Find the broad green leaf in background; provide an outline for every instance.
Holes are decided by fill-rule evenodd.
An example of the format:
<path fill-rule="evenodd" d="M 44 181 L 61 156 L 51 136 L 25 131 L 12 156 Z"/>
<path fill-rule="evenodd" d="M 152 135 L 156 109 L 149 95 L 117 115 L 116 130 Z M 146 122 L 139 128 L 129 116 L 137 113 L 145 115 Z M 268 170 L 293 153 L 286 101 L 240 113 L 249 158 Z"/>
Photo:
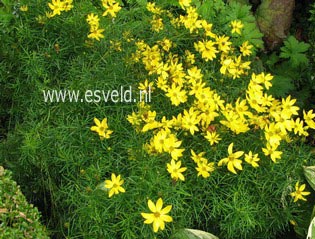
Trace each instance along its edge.
<path fill-rule="evenodd" d="M 293 79 L 291 77 L 283 75 L 275 75 L 273 79 L 272 84 L 273 84 L 269 91 L 269 93 L 276 97 L 285 97 L 290 91 L 294 89 L 294 84 L 292 83 Z"/>
<path fill-rule="evenodd" d="M 282 58 L 289 59 L 294 67 L 296 67 L 300 65 L 301 64 L 306 64 L 308 63 L 308 59 L 305 53 L 309 49 L 310 45 L 306 43 L 302 42 L 299 42 L 294 36 L 290 36 L 284 43 L 284 45 L 281 49 L 280 58 Z"/>
<path fill-rule="evenodd" d="M 315 218 L 313 218 L 313 219 L 309 227 L 309 228 L 308 232 L 307 237 L 306 239 L 315 239 Z"/>
<path fill-rule="evenodd" d="M 308 182 L 314 191 L 315 189 L 315 166 L 307 166 L 309 167 L 304 167 L 304 173 L 306 178 Z"/>
<path fill-rule="evenodd" d="M 170 238 L 173 239 L 219 239 L 219 238 L 210 233 L 205 232 L 200 230 L 190 229 L 182 229 L 178 231 Z"/>

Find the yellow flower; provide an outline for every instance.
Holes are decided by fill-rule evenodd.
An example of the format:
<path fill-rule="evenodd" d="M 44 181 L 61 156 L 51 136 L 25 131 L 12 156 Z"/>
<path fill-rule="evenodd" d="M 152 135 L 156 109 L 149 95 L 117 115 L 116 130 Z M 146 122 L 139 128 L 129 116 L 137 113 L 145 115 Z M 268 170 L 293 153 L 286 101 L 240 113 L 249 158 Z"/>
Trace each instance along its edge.
<path fill-rule="evenodd" d="M 239 158 L 245 153 L 242 151 L 238 151 L 233 153 L 233 143 L 231 143 L 228 148 L 228 154 L 229 154 L 227 158 L 224 158 L 219 161 L 218 166 L 222 166 L 222 164 L 227 164 L 227 167 L 229 171 L 235 174 L 237 174 L 236 170 L 234 169 L 242 170 L 242 162 Z"/>
<path fill-rule="evenodd" d="M 167 170 L 171 175 L 172 179 L 176 180 L 177 181 L 179 179 L 183 181 L 185 180 L 184 175 L 181 173 L 187 170 L 186 166 L 181 168 L 181 161 L 176 162 L 172 158 L 171 163 L 167 163 Z"/>
<path fill-rule="evenodd" d="M 121 42 L 119 41 L 110 40 L 110 49 L 112 49 L 116 51 L 120 51 L 118 52 L 122 51 L 121 44 Z"/>
<path fill-rule="evenodd" d="M 107 122 L 107 118 L 104 118 L 101 123 L 100 120 L 96 118 L 94 118 L 94 123 L 97 125 L 90 128 L 92 132 L 93 131 L 98 133 L 101 139 L 106 139 L 110 138 L 110 134 L 114 131 L 109 130 L 108 127 Z"/>
<path fill-rule="evenodd" d="M 101 38 L 104 38 L 104 35 L 102 34 L 104 31 L 104 29 L 93 29 L 93 31 L 92 31 L 88 34 L 88 38 L 95 39 L 98 41 L 100 41 Z"/>
<path fill-rule="evenodd" d="M 161 129 L 159 132 L 154 135 L 152 143 L 153 143 L 154 147 L 155 148 L 157 152 L 161 153 L 166 151 L 168 147 L 168 144 L 167 146 L 169 139 L 170 131 L 169 129 L 165 130 L 166 129 Z"/>
<path fill-rule="evenodd" d="M 191 2 L 191 0 L 179 0 L 179 5 L 180 3 L 181 8 L 185 9 L 185 8 L 190 6 Z"/>
<path fill-rule="evenodd" d="M 170 98 L 172 105 L 178 106 L 178 105 L 187 101 L 187 98 L 186 91 L 181 88 L 181 86 L 175 86 L 177 85 L 173 83 L 171 87 L 167 91 L 166 96 Z"/>
<path fill-rule="evenodd" d="M 230 45 L 233 43 L 229 41 L 229 38 L 230 37 L 222 35 L 224 36 L 217 36 L 216 39 L 216 44 L 218 44 L 218 49 L 224 53 L 228 53 L 231 48 Z"/>
<path fill-rule="evenodd" d="M 165 37 L 162 41 L 158 41 L 158 43 L 162 48 L 164 51 L 169 52 L 169 51 L 171 48 L 173 44 L 172 41 L 166 38 Z"/>
<path fill-rule="evenodd" d="M 218 133 L 214 132 L 211 132 L 207 131 L 206 134 L 205 138 L 207 139 L 211 146 L 212 145 L 213 145 L 219 142 L 221 139 Z"/>
<path fill-rule="evenodd" d="M 296 99 L 291 99 L 291 98 L 290 94 L 286 99 L 282 99 L 282 111 L 281 113 L 283 118 L 287 119 L 291 117 L 293 115 L 298 115 L 298 113 L 299 107 L 295 106 L 294 105 L 296 101 Z"/>
<path fill-rule="evenodd" d="M 25 12 L 29 11 L 28 10 L 28 6 L 27 5 L 24 5 L 20 6 L 20 11 Z"/>
<path fill-rule="evenodd" d="M 314 115 L 313 110 L 310 110 L 306 113 L 303 109 L 303 115 L 304 121 L 305 121 L 309 128 L 314 129 L 315 129 L 315 121 L 314 123 L 315 113 Z"/>
<path fill-rule="evenodd" d="M 105 9 L 106 9 L 103 14 L 102 16 L 107 16 L 108 14 L 112 16 L 111 17 L 115 18 L 117 13 L 121 10 L 121 6 L 120 8 L 119 3 L 115 3 L 117 2 L 113 0 L 102 0 L 102 4 Z"/>
<path fill-rule="evenodd" d="M 121 179 L 121 175 L 116 176 L 114 173 L 112 173 L 111 178 L 111 180 L 105 180 L 105 188 L 110 189 L 109 192 L 109 197 L 111 197 L 115 194 L 119 194 L 120 192 L 124 193 L 125 191 L 125 189 L 121 186 L 124 182 L 125 181 Z"/>
<path fill-rule="evenodd" d="M 244 26 L 241 21 L 237 20 L 235 20 L 231 22 L 231 26 L 232 30 L 231 29 L 232 34 L 235 33 L 239 34 L 240 36 L 241 34 L 241 30 Z"/>
<path fill-rule="evenodd" d="M 185 62 L 190 65 L 191 65 L 195 63 L 195 55 L 188 50 L 185 50 Z"/>
<path fill-rule="evenodd" d="M 310 192 L 304 191 L 306 186 L 307 185 L 303 184 L 300 186 L 299 187 L 299 182 L 297 182 L 295 186 L 295 192 L 293 192 L 290 194 L 293 198 L 294 196 L 294 202 L 296 202 L 300 199 L 304 201 L 308 201 L 302 196 L 306 196 L 310 194 Z"/>
<path fill-rule="evenodd" d="M 253 46 L 248 43 L 250 42 L 246 41 L 240 46 L 240 50 L 243 56 L 250 56 L 252 52 L 251 49 Z"/>
<path fill-rule="evenodd" d="M 161 32 L 159 31 L 163 30 L 164 25 L 163 22 L 162 18 L 160 18 L 155 15 L 154 15 L 152 20 L 151 21 L 151 29 L 156 32 Z"/>
<path fill-rule="evenodd" d="M 206 161 L 208 160 L 204 161 L 200 163 L 198 163 L 196 169 L 198 172 L 197 176 L 201 176 L 205 178 L 209 177 L 211 172 L 215 171 L 214 164 L 213 162 L 209 163 Z"/>
<path fill-rule="evenodd" d="M 63 10 L 67 12 L 68 11 L 70 11 L 73 7 L 73 0 L 64 0 L 63 3 Z"/>
<path fill-rule="evenodd" d="M 275 150 L 277 149 L 278 145 L 272 146 L 268 143 L 267 142 L 266 148 L 262 148 L 262 150 L 265 155 L 266 156 L 270 156 L 270 157 L 274 163 L 277 159 L 281 159 L 282 152 L 280 151 Z"/>
<path fill-rule="evenodd" d="M 261 159 L 258 158 L 258 154 L 253 154 L 251 150 L 248 154 L 245 154 L 245 161 L 254 167 L 254 168 L 259 167 L 259 166 L 257 162 Z"/>
<path fill-rule="evenodd" d="M 205 152 L 201 152 L 198 154 L 196 154 L 191 148 L 191 158 L 195 163 L 200 164 L 200 163 L 207 162 L 207 159 L 203 157 L 205 154 Z"/>
<path fill-rule="evenodd" d="M 97 14 L 96 16 L 94 13 L 89 13 L 91 14 L 88 14 L 86 20 L 87 22 L 90 26 L 90 31 L 93 31 L 93 29 L 98 29 L 99 25 L 99 22 L 100 20 Z"/>
<path fill-rule="evenodd" d="M 216 53 L 218 53 L 218 52 L 215 46 L 215 42 L 211 41 L 201 42 L 200 40 L 198 43 L 194 43 L 194 46 L 197 51 L 201 53 L 203 59 L 205 59 L 205 61 L 212 61 L 215 57 L 216 59 Z"/>
<path fill-rule="evenodd" d="M 184 114 L 182 118 L 182 128 L 186 130 L 190 131 L 191 134 L 194 135 L 195 131 L 199 131 L 197 125 L 200 121 L 200 118 L 197 111 L 196 112 L 192 106 L 189 110 L 190 111 L 184 110 Z"/>
<path fill-rule="evenodd" d="M 163 10 L 160 8 L 156 6 L 154 2 L 152 3 L 153 2 L 148 2 L 146 6 L 146 9 L 154 14 L 155 14 L 159 15 L 163 13 Z"/>
<path fill-rule="evenodd" d="M 148 206 L 150 210 L 153 213 L 141 213 L 142 217 L 147 220 L 144 221 L 145 224 L 153 224 L 153 231 L 157 233 L 159 229 L 164 230 L 165 228 L 165 222 L 172 222 L 173 220 L 171 216 L 167 215 L 171 210 L 173 206 L 169 205 L 164 208 L 162 208 L 163 206 L 163 202 L 162 198 L 159 198 L 155 204 L 150 200 L 148 200 Z"/>
<path fill-rule="evenodd" d="M 139 83 L 138 89 L 142 91 L 143 92 L 147 93 L 151 92 L 151 93 L 155 90 L 154 83 L 155 82 L 149 82 L 146 78 L 145 81 L 143 83 Z"/>
<path fill-rule="evenodd" d="M 53 11 L 52 16 L 59 15 L 60 15 L 63 10 L 64 10 L 64 6 L 62 1 L 58 0 L 52 0 L 52 3 L 48 3 L 49 8 Z"/>

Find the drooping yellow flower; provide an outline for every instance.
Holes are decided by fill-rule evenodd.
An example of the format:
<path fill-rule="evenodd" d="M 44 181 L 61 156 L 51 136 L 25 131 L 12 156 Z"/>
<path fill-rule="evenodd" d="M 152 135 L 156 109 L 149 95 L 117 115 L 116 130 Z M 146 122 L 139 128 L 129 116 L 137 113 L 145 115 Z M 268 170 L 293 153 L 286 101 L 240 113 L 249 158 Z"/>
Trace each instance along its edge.
<path fill-rule="evenodd" d="M 237 20 L 233 20 L 235 21 L 231 21 L 231 29 L 232 27 L 231 33 L 234 34 L 232 33 L 236 33 L 240 35 L 241 35 L 241 30 L 244 26 L 241 21 Z"/>
<path fill-rule="evenodd" d="M 233 143 L 231 143 L 228 148 L 228 154 L 229 154 L 227 158 L 225 158 L 221 159 L 218 163 L 218 166 L 222 166 L 223 164 L 227 164 L 227 167 L 229 171 L 235 174 L 237 174 L 235 168 L 239 170 L 242 170 L 242 160 L 238 159 L 245 153 L 242 151 L 238 151 L 233 153 Z"/>
<path fill-rule="evenodd" d="M 295 188 L 295 192 L 292 192 L 290 195 L 294 198 L 294 202 L 297 202 L 300 198 L 300 200 L 307 201 L 307 199 L 302 196 L 306 196 L 310 194 L 310 192 L 304 191 L 306 186 L 307 185 L 303 184 L 300 186 L 299 187 L 299 182 L 296 182 Z"/>
<path fill-rule="evenodd" d="M 111 176 L 111 180 L 105 180 L 105 188 L 110 189 L 109 192 L 109 197 L 111 197 L 115 194 L 124 193 L 125 191 L 125 189 L 121 186 L 124 182 L 125 181 L 121 179 L 121 175 L 116 176 L 113 172 L 112 174 Z"/>
<path fill-rule="evenodd" d="M 179 179 L 183 181 L 186 179 L 182 173 L 188 169 L 185 167 L 181 167 L 181 161 L 174 162 L 176 161 L 172 159 L 171 162 L 172 163 L 167 163 L 167 171 L 171 174 L 171 178 L 175 180 L 176 182 Z"/>
<path fill-rule="evenodd" d="M 153 213 L 141 213 L 142 217 L 147 220 L 144 221 L 145 224 L 153 224 L 153 231 L 157 233 L 159 229 L 164 230 L 165 228 L 165 222 L 172 222 L 173 220 L 171 216 L 167 215 L 171 210 L 173 206 L 169 205 L 164 208 L 163 207 L 163 202 L 162 198 L 159 198 L 155 204 L 150 200 L 148 200 L 148 206 L 150 210 Z"/>
<path fill-rule="evenodd" d="M 112 133 L 114 131 L 109 130 L 108 127 L 107 122 L 107 118 L 104 118 L 101 123 L 100 120 L 96 118 L 94 118 L 94 123 L 97 125 L 95 126 L 90 127 L 91 131 L 97 132 L 99 135 L 101 140 L 104 139 L 108 139 Z"/>

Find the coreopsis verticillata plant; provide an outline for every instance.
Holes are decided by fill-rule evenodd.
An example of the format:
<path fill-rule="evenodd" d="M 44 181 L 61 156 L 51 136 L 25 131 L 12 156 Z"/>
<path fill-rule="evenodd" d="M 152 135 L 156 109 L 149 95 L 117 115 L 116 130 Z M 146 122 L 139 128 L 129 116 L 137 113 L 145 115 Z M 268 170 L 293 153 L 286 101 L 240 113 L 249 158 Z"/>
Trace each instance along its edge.
<path fill-rule="evenodd" d="M 235 174 L 237 174 L 235 168 L 239 170 L 242 170 L 242 160 L 238 159 L 245 153 L 242 151 L 233 152 L 233 143 L 231 143 L 228 148 L 228 157 L 222 159 L 218 162 L 218 166 L 222 166 L 224 164 L 226 165 L 227 163 L 227 167 L 229 171 Z"/>
<path fill-rule="evenodd" d="M 65 180 L 74 180 L 61 185 L 64 194 L 57 198 L 68 197 L 66 202 L 73 202 L 79 223 L 73 215 L 65 215 L 71 217 L 69 237 L 88 235 L 94 238 L 122 238 L 131 239 L 142 233 L 144 238 L 153 238 L 154 233 L 165 228 L 165 223 L 173 220 L 168 214 L 172 206 L 164 208 L 162 198 L 155 204 L 149 200 L 148 205 L 151 213 L 141 213 L 147 224 L 153 224 L 153 231 L 139 220 L 139 203 L 146 204 L 147 200 L 141 202 L 141 198 L 162 197 L 172 202 L 176 215 L 176 228 L 212 223 L 225 238 L 253 238 L 260 232 L 259 238 L 272 238 L 297 210 L 290 195 L 284 196 L 283 181 L 293 178 L 300 178 L 295 168 L 302 165 L 302 150 L 296 150 L 290 159 L 295 143 L 308 135 L 307 129 L 315 129 L 315 114 L 312 110 L 299 115 L 295 100 L 289 97 L 283 99 L 272 97 L 270 90 L 277 78 L 266 72 L 259 72 L 255 58 L 260 39 L 255 34 L 244 6 L 232 8 L 222 0 L 208 1 L 179 0 L 176 6 L 163 9 L 156 3 L 141 1 L 123 1 L 107 0 L 83 1 L 75 4 L 76 10 L 62 16 L 63 12 L 71 9 L 72 1 L 52 0 L 48 16 L 56 18 L 50 20 L 44 16 L 38 16 L 40 36 L 47 36 L 43 51 L 41 41 L 21 52 L 27 74 L 39 79 L 50 74 L 50 68 L 42 64 L 53 59 L 60 76 L 70 78 L 62 86 L 73 86 L 71 79 L 75 76 L 81 76 L 75 86 L 111 88 L 127 84 L 142 93 L 152 93 L 152 101 L 135 104 L 108 104 L 92 109 L 83 105 L 71 107 L 75 112 L 86 113 L 90 118 L 97 112 L 109 111 L 115 135 L 109 142 L 96 143 L 88 139 L 93 136 L 76 131 L 78 137 L 70 137 L 55 130 L 46 138 L 49 146 L 52 137 L 58 139 L 57 150 L 49 151 L 50 156 L 58 151 L 57 163 L 45 162 L 48 166 L 58 167 L 56 172 L 72 172 Z M 121 175 L 112 174 L 100 187 L 113 199 L 103 202 L 91 188 L 102 175 L 119 169 L 134 190 L 128 192 L 128 202 L 125 195 L 114 196 L 125 191 Z M 27 153 L 33 158 L 42 152 L 31 139 L 43 134 L 45 140 L 45 132 L 38 132 L 36 127 L 25 134 L 23 155 Z M 109 139 L 112 133 L 107 124 L 107 119 L 95 119 L 91 130 L 97 133 L 101 139 Z M 68 142 L 81 144 L 73 163 L 65 146 Z M 61 52 L 57 55 L 47 47 L 53 46 L 57 39 Z M 97 45 L 81 36 L 88 24 L 87 38 L 103 42 Z M 172 230 L 165 230 L 158 236 L 162 239 L 171 237 Z M 73 177 L 73 166 L 81 168 L 79 177 Z M 294 196 L 305 194 L 300 185 Z M 288 205 L 285 212 L 280 206 L 280 200 Z M 79 129 L 83 119 L 72 122 Z M 24 52 L 34 52 L 32 59 Z M 32 64 L 41 66 L 32 71 Z M 234 200 L 224 200 L 231 195 Z M 273 200 L 268 200 L 269 195 L 273 195 Z M 136 130 L 130 130 L 130 123 Z M 240 183 L 234 184 L 232 178 Z M 213 14 L 204 13 L 213 10 Z M 287 147 L 292 141 L 293 147 Z M 238 176 L 238 170 L 244 170 Z M 31 15 L 30 8 L 26 15 Z M 283 178 L 288 173 L 291 177 Z M 274 225 L 269 223 L 271 217 Z M 237 151 L 233 152 L 233 144 Z"/>
<path fill-rule="evenodd" d="M 108 189 L 109 189 L 108 196 L 111 197 L 115 194 L 124 193 L 125 191 L 125 189 L 121 186 L 124 182 L 125 181 L 121 179 L 121 175 L 116 176 L 114 173 L 112 173 L 111 178 L 111 180 L 105 180 L 105 184 L 104 187 Z"/>
<path fill-rule="evenodd" d="M 296 201 L 301 200 L 306 201 L 307 199 L 303 197 L 306 196 L 310 194 L 310 192 L 306 191 L 304 191 L 306 187 L 306 185 L 305 184 L 299 185 L 299 182 L 296 182 L 295 187 L 295 191 L 290 194 L 294 199 L 294 202 L 298 202 Z"/>
<path fill-rule="evenodd" d="M 109 139 L 113 131 L 108 129 L 107 118 L 104 118 L 101 122 L 99 119 L 95 118 L 94 119 L 94 124 L 95 122 L 96 126 L 91 126 L 90 130 L 95 132 L 98 133 L 99 136 L 101 140 L 105 139 Z"/>
<path fill-rule="evenodd" d="M 147 220 L 144 221 L 145 224 L 152 224 L 153 226 L 153 231 L 157 233 L 159 229 L 164 230 L 165 228 L 165 222 L 172 222 L 173 220 L 172 216 L 167 215 L 171 210 L 173 205 L 169 205 L 163 208 L 163 202 L 162 198 L 159 198 L 155 204 L 150 200 L 148 200 L 148 206 L 151 212 L 152 213 L 141 213 L 142 217 Z"/>

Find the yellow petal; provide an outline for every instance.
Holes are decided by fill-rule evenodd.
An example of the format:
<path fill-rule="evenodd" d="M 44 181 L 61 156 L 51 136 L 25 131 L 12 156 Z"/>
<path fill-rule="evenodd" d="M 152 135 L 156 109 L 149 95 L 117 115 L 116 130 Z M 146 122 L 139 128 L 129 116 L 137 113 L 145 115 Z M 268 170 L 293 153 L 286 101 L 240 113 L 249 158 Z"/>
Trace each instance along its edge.
<path fill-rule="evenodd" d="M 231 143 L 228 147 L 228 153 L 231 154 L 233 153 L 233 143 Z"/>
<path fill-rule="evenodd" d="M 172 222 L 173 220 L 173 218 L 171 216 L 167 215 L 161 215 L 161 219 L 166 222 Z"/>
<path fill-rule="evenodd" d="M 96 118 L 94 118 L 94 123 L 98 126 L 102 125 L 101 124 L 100 121 Z"/>
<path fill-rule="evenodd" d="M 119 187 L 118 190 L 123 193 L 125 192 L 125 189 L 123 187 Z"/>
<path fill-rule="evenodd" d="M 234 168 L 234 166 L 232 162 L 229 162 L 227 166 L 228 170 L 233 173 L 236 174 L 237 174 Z"/>
<path fill-rule="evenodd" d="M 156 207 L 156 211 L 159 212 L 161 211 L 163 206 L 163 202 L 162 198 L 160 198 L 157 200 Z"/>
<path fill-rule="evenodd" d="M 99 128 L 100 127 L 94 126 L 90 127 L 90 130 L 93 131 L 98 132 Z"/>
<path fill-rule="evenodd" d="M 244 153 L 243 151 L 238 151 L 234 153 L 235 158 L 237 158 L 241 157 Z"/>
<path fill-rule="evenodd" d="M 148 206 L 151 212 L 155 213 L 156 212 L 156 208 L 154 203 L 150 200 L 148 200 Z"/>
<path fill-rule="evenodd" d="M 109 197 L 112 197 L 114 194 L 115 190 L 113 189 L 112 188 L 109 192 Z"/>
<path fill-rule="evenodd" d="M 306 186 L 305 184 L 302 184 L 299 189 L 299 191 L 304 191 Z"/>
<path fill-rule="evenodd" d="M 165 214 L 164 215 L 170 212 L 172 208 L 172 205 L 169 205 L 167 206 L 163 209 L 161 210 L 161 214 Z"/>
<path fill-rule="evenodd" d="M 233 166 L 240 170 L 242 170 L 242 164 L 241 166 L 242 161 L 237 159 L 235 159 L 233 163 L 235 165 Z"/>
<path fill-rule="evenodd" d="M 154 218 L 154 214 L 148 213 L 141 213 L 141 216 L 146 219 L 144 222 L 146 224 L 151 224 L 154 220 L 155 216 Z"/>
<path fill-rule="evenodd" d="M 228 158 L 223 158 L 225 159 L 221 159 L 218 163 L 218 166 L 222 166 L 222 164 L 226 164 L 228 162 Z"/>

